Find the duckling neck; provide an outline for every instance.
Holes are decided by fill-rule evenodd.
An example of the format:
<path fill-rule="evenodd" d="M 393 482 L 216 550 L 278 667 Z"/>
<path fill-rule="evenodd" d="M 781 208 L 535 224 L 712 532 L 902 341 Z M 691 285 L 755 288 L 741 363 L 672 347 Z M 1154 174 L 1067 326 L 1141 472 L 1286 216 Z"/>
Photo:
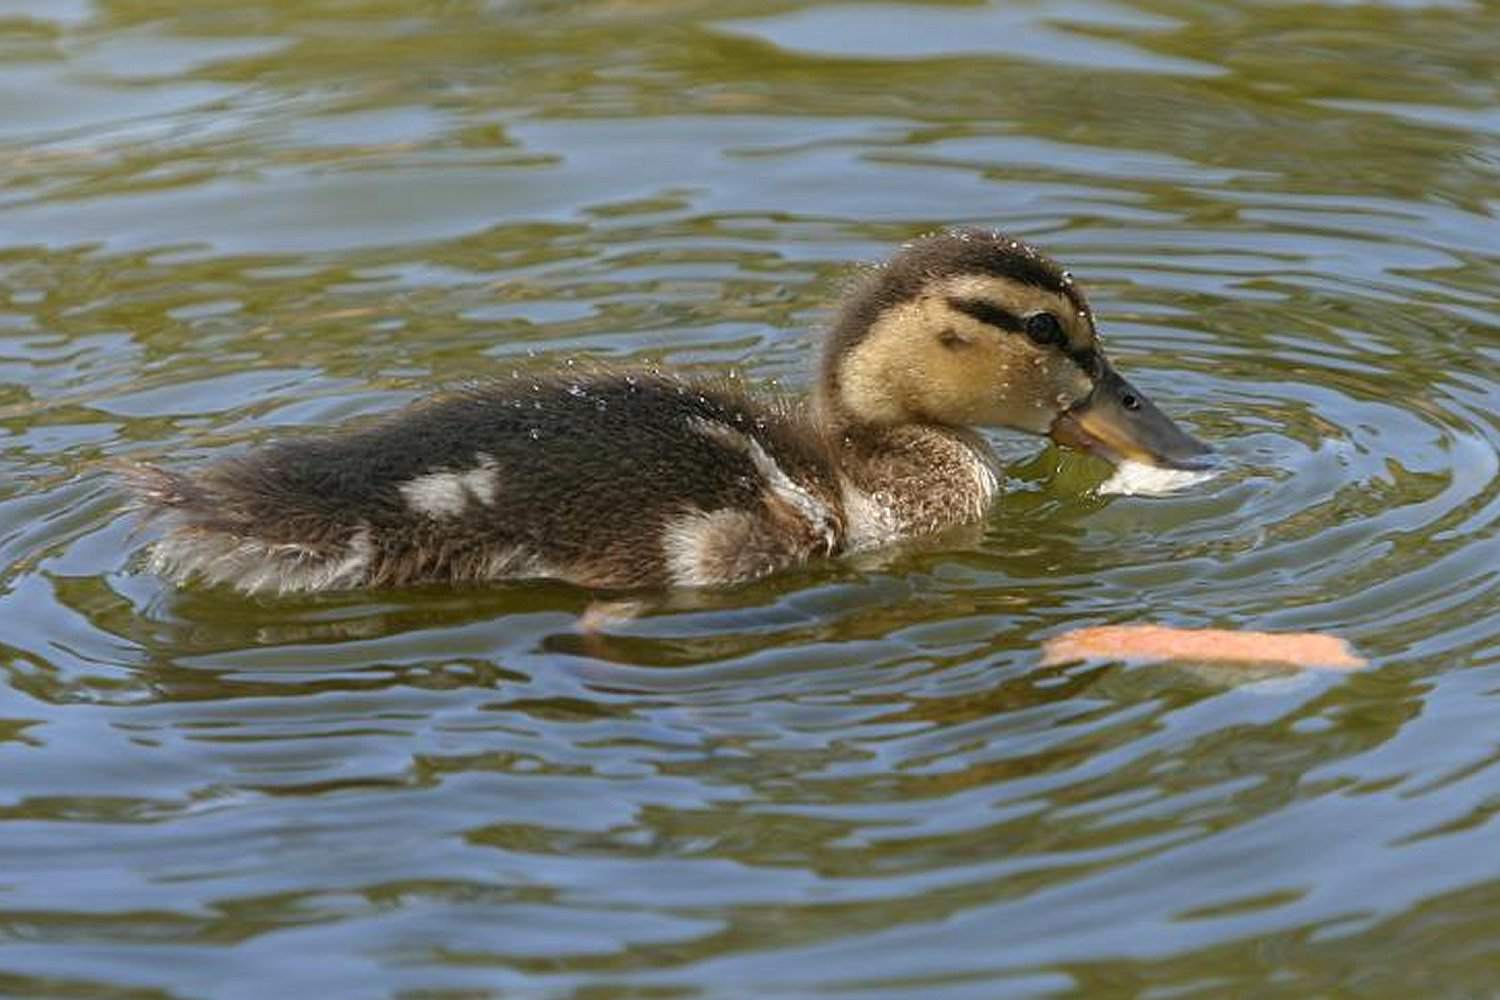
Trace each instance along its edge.
<path fill-rule="evenodd" d="M 856 550 L 887 544 L 898 539 L 928 533 L 983 518 L 998 490 L 1000 475 L 999 461 L 983 438 L 973 430 L 917 423 L 883 427 L 854 423 L 838 424 L 831 440 L 847 526 L 847 547 Z"/>

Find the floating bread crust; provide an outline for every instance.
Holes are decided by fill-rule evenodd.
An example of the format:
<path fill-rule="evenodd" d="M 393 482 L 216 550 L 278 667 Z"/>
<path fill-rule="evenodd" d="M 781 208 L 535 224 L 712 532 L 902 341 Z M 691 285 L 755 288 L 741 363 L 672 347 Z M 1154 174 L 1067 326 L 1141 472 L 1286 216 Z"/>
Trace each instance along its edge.
<path fill-rule="evenodd" d="M 1141 661 L 1179 661 L 1270 664 L 1317 669 L 1352 670 L 1367 666 L 1367 660 L 1357 655 L 1345 640 L 1333 636 L 1310 633 L 1274 633 L 1212 629 L 1182 629 L 1156 625 L 1120 625 L 1083 628 L 1048 639 L 1043 646 L 1043 666 L 1049 666 L 1086 659 L 1103 659 Z"/>

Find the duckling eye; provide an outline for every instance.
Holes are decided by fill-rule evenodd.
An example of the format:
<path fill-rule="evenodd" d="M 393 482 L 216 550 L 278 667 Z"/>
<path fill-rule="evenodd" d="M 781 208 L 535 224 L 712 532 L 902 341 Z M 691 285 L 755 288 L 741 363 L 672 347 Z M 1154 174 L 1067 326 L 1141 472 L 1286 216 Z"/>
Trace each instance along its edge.
<path fill-rule="evenodd" d="M 1036 343 L 1043 346 L 1061 345 L 1065 342 L 1066 337 L 1059 322 L 1055 316 L 1046 312 L 1041 312 L 1028 316 L 1025 322 L 1025 331 L 1028 337 Z"/>

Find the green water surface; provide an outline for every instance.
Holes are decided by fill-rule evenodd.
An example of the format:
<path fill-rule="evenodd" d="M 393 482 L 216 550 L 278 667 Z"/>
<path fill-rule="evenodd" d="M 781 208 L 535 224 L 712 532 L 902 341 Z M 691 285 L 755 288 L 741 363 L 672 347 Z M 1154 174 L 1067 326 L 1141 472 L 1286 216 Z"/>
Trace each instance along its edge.
<path fill-rule="evenodd" d="M 0 0 L 0 994 L 24 997 L 540 997 L 1481 996 L 1500 977 L 1500 354 L 1500 7 L 1481 1 L 1368 3 L 1151 0 L 847 3 L 666 0 Z M 1063 259 L 1090 293 L 1118 367 L 1232 463 L 1218 480 L 1166 500 L 1096 497 L 1102 465 L 1009 436 L 1007 493 L 981 531 L 855 563 L 832 563 L 669 607 L 588 638 L 573 627 L 590 594 L 552 583 L 267 599 L 167 586 L 140 568 L 144 545 L 104 466 L 122 455 L 182 466 L 382 409 L 467 377 L 595 359 L 662 364 L 805 388 L 828 305 L 850 268 L 923 231 L 957 223 L 1007 227 Z M 1040 642 L 1075 625 L 1142 621 L 1344 634 L 1373 662 L 1367 672 L 1267 677 L 1102 663 L 1041 667 Z"/>

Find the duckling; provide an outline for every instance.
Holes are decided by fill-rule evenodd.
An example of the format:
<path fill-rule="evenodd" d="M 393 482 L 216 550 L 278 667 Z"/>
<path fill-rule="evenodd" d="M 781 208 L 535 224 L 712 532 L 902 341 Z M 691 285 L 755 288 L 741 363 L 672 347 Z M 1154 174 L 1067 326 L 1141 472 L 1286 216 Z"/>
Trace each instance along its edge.
<path fill-rule="evenodd" d="M 920 238 L 852 283 L 826 337 L 819 380 L 810 399 L 752 393 L 729 380 L 698 380 L 657 372 L 620 370 L 476 383 L 359 428 L 288 440 L 187 473 L 134 463 L 125 472 L 140 507 L 170 524 L 150 551 L 148 568 L 180 584 L 195 578 L 252 594 L 549 577 L 601 589 L 712 587 L 758 578 L 808 561 L 863 550 L 983 518 L 1000 485 L 999 461 L 975 427 L 1011 427 L 1101 455 L 1177 468 L 1196 466 L 1208 451 L 1110 367 L 1086 300 L 1068 273 L 1027 243 L 992 231 L 958 230 Z"/>

